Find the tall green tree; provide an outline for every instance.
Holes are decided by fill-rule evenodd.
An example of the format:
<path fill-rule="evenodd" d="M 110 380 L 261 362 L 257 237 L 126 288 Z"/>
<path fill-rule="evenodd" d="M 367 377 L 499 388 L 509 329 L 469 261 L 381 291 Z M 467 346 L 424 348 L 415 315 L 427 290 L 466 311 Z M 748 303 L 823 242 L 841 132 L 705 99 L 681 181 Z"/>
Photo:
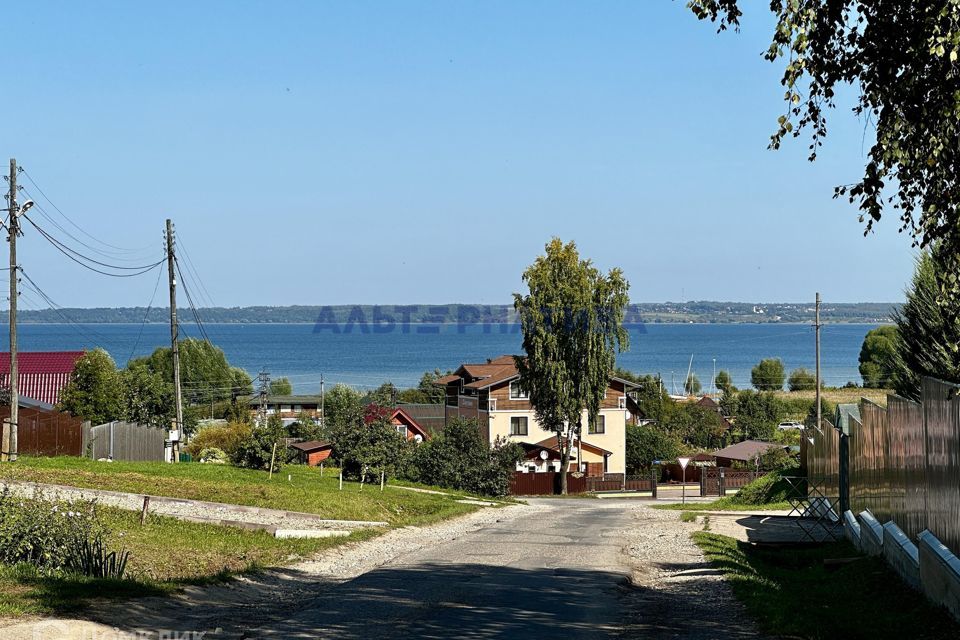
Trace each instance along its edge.
<path fill-rule="evenodd" d="M 816 375 L 805 368 L 801 367 L 792 371 L 789 376 L 787 384 L 788 388 L 791 392 L 798 391 L 816 390 Z"/>
<path fill-rule="evenodd" d="M 537 419 L 543 428 L 557 435 L 562 460 L 561 493 L 567 494 L 566 471 L 569 467 L 572 440 L 581 433 L 584 410 L 590 424 L 596 419 L 614 367 L 616 353 L 628 347 L 628 335 L 622 324 L 630 287 L 620 269 L 613 269 L 605 275 L 589 261 L 581 258 L 573 241 L 566 244 L 554 237 L 546 246 L 545 255 L 539 256 L 522 276 L 530 291 L 526 295 L 514 293 L 514 305 L 519 317 L 526 356 L 516 358 L 520 387 L 528 393 Z"/>
<path fill-rule="evenodd" d="M 926 247 L 937 240 L 942 246 L 942 270 L 936 275 L 941 292 L 956 298 L 960 287 L 960 201 L 955 179 L 960 162 L 960 64 L 960 5 L 954 0 L 925 0 L 921 2 L 891 2 L 887 0 L 771 0 L 769 6 L 778 21 L 765 58 L 783 63 L 782 83 L 786 108 L 771 139 L 771 147 L 778 149 L 784 138 L 800 136 L 805 130 L 810 134 L 810 160 L 814 160 L 827 134 L 827 112 L 835 107 L 837 87 L 853 86 L 858 93 L 853 113 L 870 124 L 873 135 L 862 179 L 836 188 L 836 192 L 858 206 L 867 231 L 891 208 L 899 218 L 900 226 Z M 697 17 L 719 23 L 720 30 L 739 25 L 742 3 L 737 0 L 689 0 L 688 5 Z"/>
<path fill-rule="evenodd" d="M 324 400 L 324 411 L 325 427 L 355 423 L 361 419 L 364 413 L 363 396 L 360 392 L 342 383 L 337 383 L 330 391 L 326 392 Z"/>
<path fill-rule="evenodd" d="M 697 375 L 691 372 L 684 383 L 684 390 L 687 395 L 698 395 L 702 390 L 702 385 Z"/>
<path fill-rule="evenodd" d="M 892 315 L 897 329 L 892 377 L 893 388 L 899 395 L 916 400 L 921 397 L 921 377 L 932 376 L 949 382 L 960 383 L 960 352 L 955 347 L 960 341 L 960 302 L 953 299 L 937 302 L 939 292 L 937 270 L 942 267 L 937 258 L 937 247 L 932 251 L 925 251 L 919 256 L 910 286 L 906 292 L 906 300 L 903 306 Z"/>
<path fill-rule="evenodd" d="M 239 381 L 237 371 L 229 365 L 223 351 L 208 341 L 189 338 L 178 342 L 178 348 L 180 359 L 180 375 L 184 398 L 189 402 L 204 403 L 229 399 L 233 396 L 232 391 Z M 128 366 L 145 366 L 149 372 L 159 374 L 164 381 L 173 381 L 173 363 L 171 347 L 159 347 L 151 355 L 133 360 Z"/>
<path fill-rule="evenodd" d="M 290 381 L 287 377 L 280 377 L 270 381 L 269 388 L 269 394 L 274 395 L 287 396 L 293 393 L 292 385 Z"/>
<path fill-rule="evenodd" d="M 715 385 L 717 389 L 721 391 L 721 393 L 728 393 L 736 390 L 736 387 L 732 384 L 732 379 L 728 371 L 724 370 L 717 371 L 715 378 Z"/>
<path fill-rule="evenodd" d="M 782 390 L 785 376 L 783 362 L 778 358 L 767 358 L 761 360 L 751 371 L 751 382 L 755 389 L 762 391 L 767 391 Z"/>
<path fill-rule="evenodd" d="M 874 388 L 891 388 L 896 368 L 896 358 L 898 334 L 898 328 L 894 325 L 885 325 L 871 330 L 865 336 L 859 355 L 859 369 L 863 382 L 863 387 Z"/>
<path fill-rule="evenodd" d="M 150 371 L 148 367 L 141 363 L 131 363 L 120 375 L 123 385 L 123 412 L 125 420 L 159 428 L 170 428 L 175 419 L 174 398 L 174 389 L 171 381 L 163 379 L 161 374 Z M 187 428 L 188 433 L 193 429 Z"/>
<path fill-rule="evenodd" d="M 628 474 L 638 474 L 648 472 L 655 460 L 672 460 L 682 453 L 683 447 L 679 439 L 668 433 L 657 425 L 626 425 L 625 448 L 626 469 Z"/>
<path fill-rule="evenodd" d="M 105 350 L 98 348 L 87 352 L 78 359 L 67 384 L 60 394 L 59 409 L 96 425 L 119 419 L 123 417 L 123 386 L 114 361 Z"/>

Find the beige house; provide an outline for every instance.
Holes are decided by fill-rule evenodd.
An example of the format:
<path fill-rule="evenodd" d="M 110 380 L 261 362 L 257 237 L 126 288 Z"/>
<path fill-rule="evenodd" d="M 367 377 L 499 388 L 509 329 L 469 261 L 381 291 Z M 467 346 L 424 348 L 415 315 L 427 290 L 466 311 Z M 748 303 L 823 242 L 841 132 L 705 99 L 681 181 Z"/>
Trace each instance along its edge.
<path fill-rule="evenodd" d="M 556 433 L 543 429 L 536 419 L 532 405 L 518 385 L 519 377 L 513 356 L 505 355 L 480 363 L 463 364 L 452 374 L 437 381 L 446 387 L 446 420 L 461 417 L 477 420 L 484 438 L 493 445 L 498 437 L 520 443 L 527 452 L 526 458 L 517 468 L 521 471 L 558 471 L 561 464 Z M 583 430 L 582 439 L 574 442 L 570 470 L 581 470 L 592 476 L 625 472 L 625 434 L 627 419 L 627 391 L 636 386 L 625 380 L 611 376 L 597 421 Z M 587 415 L 584 411 L 583 424 L 587 424 Z"/>

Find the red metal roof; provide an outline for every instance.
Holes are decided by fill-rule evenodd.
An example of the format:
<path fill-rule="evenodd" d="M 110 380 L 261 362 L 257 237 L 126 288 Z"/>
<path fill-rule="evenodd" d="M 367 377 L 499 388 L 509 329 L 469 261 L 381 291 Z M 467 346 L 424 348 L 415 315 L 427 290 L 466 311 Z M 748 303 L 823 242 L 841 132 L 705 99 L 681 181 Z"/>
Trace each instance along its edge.
<path fill-rule="evenodd" d="M 78 359 L 84 355 L 84 351 L 62 351 L 58 352 L 19 352 L 18 357 L 18 392 L 22 396 L 50 404 L 57 404 L 60 392 L 68 382 Z M 0 387 L 9 387 L 10 359 L 10 352 L 0 352 Z"/>

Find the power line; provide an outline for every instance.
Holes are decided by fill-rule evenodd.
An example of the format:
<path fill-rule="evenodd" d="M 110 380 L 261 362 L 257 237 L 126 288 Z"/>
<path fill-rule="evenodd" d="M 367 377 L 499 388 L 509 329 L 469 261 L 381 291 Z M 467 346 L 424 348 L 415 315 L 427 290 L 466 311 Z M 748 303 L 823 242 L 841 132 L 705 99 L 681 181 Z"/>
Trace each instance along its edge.
<path fill-rule="evenodd" d="M 179 276 L 190 307 L 200 332 L 204 340 L 211 342 L 204 327 L 192 298 L 189 287 L 187 287 L 186 281 L 180 268 L 179 261 L 175 256 L 174 259 L 174 266 Z"/>
<path fill-rule="evenodd" d="M 68 222 L 79 231 L 93 240 L 109 248 L 125 253 L 134 253 L 143 250 L 151 245 L 147 245 L 139 249 L 126 249 L 103 241 L 87 232 L 62 211 L 46 194 L 40 186 L 21 165 L 17 170 L 27 178 L 41 196 Z"/>
<path fill-rule="evenodd" d="M 131 351 L 131 355 L 128 359 L 128 362 L 133 359 L 143 334 L 143 330 L 154 301 L 163 273 L 163 269 L 158 269 L 158 274 L 155 286 L 149 303 L 146 309 L 139 329 L 137 338 Z"/>
<path fill-rule="evenodd" d="M 129 266 L 121 266 L 102 262 L 84 255 L 72 249 L 45 231 L 24 213 L 21 217 L 25 219 L 46 239 L 63 254 L 78 264 L 92 271 L 111 277 L 132 277 L 144 274 L 163 263 L 163 259 L 149 265 Z M 135 273 L 110 273 L 91 266 L 82 260 L 104 267 L 119 270 L 133 270 Z"/>

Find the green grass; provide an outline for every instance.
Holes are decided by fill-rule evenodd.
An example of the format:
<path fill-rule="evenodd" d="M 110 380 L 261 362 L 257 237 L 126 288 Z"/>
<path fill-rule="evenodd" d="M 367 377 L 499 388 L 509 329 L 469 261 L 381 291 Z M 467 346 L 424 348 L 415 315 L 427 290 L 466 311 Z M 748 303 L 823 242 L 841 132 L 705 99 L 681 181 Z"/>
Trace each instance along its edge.
<path fill-rule="evenodd" d="M 449 497 L 390 488 L 381 492 L 378 485 L 365 485 L 362 492 L 357 482 L 344 482 L 344 489 L 339 491 L 337 474 L 327 469 L 322 476 L 318 468 L 295 465 L 285 466 L 269 480 L 267 472 L 236 468 L 232 466 L 194 463 L 170 464 L 159 462 L 100 462 L 74 457 L 42 458 L 21 457 L 17 464 L 0 466 L 0 478 L 220 502 L 314 513 L 333 519 L 385 521 L 395 526 L 422 525 L 474 510 L 472 506 L 459 504 Z M 462 496 L 457 492 L 448 492 L 455 496 Z"/>
<path fill-rule="evenodd" d="M 109 530 L 110 548 L 126 548 L 131 552 L 128 568 L 129 579 L 109 581 L 41 574 L 32 566 L 0 566 L 0 616 L 64 614 L 84 608 L 91 598 L 128 598 L 169 594 L 186 585 L 221 581 L 237 574 L 291 564 L 332 546 L 375 537 L 386 529 L 378 528 L 356 531 L 348 537 L 313 539 L 277 539 L 264 532 L 190 522 L 150 514 L 144 526 L 139 525 L 139 512 L 101 507 L 97 510 Z M 426 494 L 388 486 L 382 493 L 376 484 L 360 490 L 359 483 L 345 481 L 343 491 L 338 490 L 338 477 L 327 469 L 321 478 L 319 469 L 290 465 L 269 479 L 266 472 L 239 469 L 226 465 L 100 462 L 74 458 L 22 458 L 14 465 L 0 465 L 0 478 L 230 503 L 315 513 L 333 519 L 388 521 L 391 527 L 423 525 L 477 510 L 476 506 L 456 503 L 465 493 L 444 490 L 448 495 Z M 171 552 L 171 541 L 175 541 L 176 554 Z"/>
<path fill-rule="evenodd" d="M 785 549 L 758 548 L 725 536 L 697 531 L 693 537 L 711 563 L 724 573 L 738 599 L 744 604 L 762 632 L 780 637 L 803 638 L 813 640 L 840 638 L 868 638 L 879 639 L 923 638 L 927 640 L 960 638 L 960 626 L 942 609 L 933 606 L 920 594 L 907 587 L 880 559 L 863 557 L 856 561 L 830 569 L 823 565 L 823 559 L 855 557 L 857 553 L 846 541 L 821 546 Z"/>
<path fill-rule="evenodd" d="M 362 530 L 344 538 L 302 539 L 277 539 L 262 531 L 249 531 L 228 527 L 179 521 L 172 518 L 150 515 L 142 527 L 139 523 L 139 513 L 106 507 L 98 507 L 101 520 L 109 529 L 110 549 L 126 548 L 130 553 L 126 579 L 121 580 L 103 580 L 61 575 L 43 575 L 30 565 L 0 566 L 0 615 L 10 616 L 64 614 L 79 610 L 92 598 L 125 598 L 166 595 L 185 585 L 218 582 L 238 574 L 259 570 L 264 567 L 294 563 L 332 546 L 375 536 L 383 530 Z M 177 553 L 170 553 L 170 542 L 175 540 Z"/>
<path fill-rule="evenodd" d="M 692 511 L 763 511 L 790 510 L 793 506 L 786 502 L 782 502 L 759 504 L 744 504 L 731 501 L 732 496 L 727 496 L 710 502 L 663 504 L 652 505 L 652 508 L 663 510 Z"/>

